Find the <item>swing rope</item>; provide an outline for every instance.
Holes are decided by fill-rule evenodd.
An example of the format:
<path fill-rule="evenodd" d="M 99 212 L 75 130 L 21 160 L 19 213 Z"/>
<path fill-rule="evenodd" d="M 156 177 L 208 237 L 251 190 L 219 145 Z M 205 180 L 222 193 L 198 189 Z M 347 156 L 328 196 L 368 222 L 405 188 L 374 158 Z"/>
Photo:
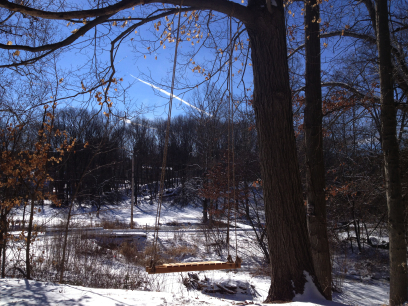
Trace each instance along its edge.
<path fill-rule="evenodd" d="M 235 206 L 235 242 L 236 260 L 240 260 L 237 254 L 238 247 L 237 238 L 237 214 L 238 206 L 236 203 L 235 168 L 235 161 L 234 138 L 234 111 L 233 90 L 232 67 L 233 48 L 232 23 L 232 16 L 229 16 L 229 42 L 230 46 L 229 67 L 228 74 L 227 89 L 229 93 L 228 102 L 228 114 L 228 148 L 227 152 L 228 156 L 227 174 L 228 178 L 228 205 L 227 228 L 227 232 L 228 240 L 227 242 L 228 262 L 233 262 L 230 253 L 230 225 L 231 205 L 231 201 L 230 197 L 231 191 L 230 172 L 231 174 L 230 165 L 230 147 L 232 152 L 232 177 L 233 199 Z"/>
<path fill-rule="evenodd" d="M 238 204 L 236 200 L 235 175 L 235 156 L 234 135 L 234 111 L 233 90 L 232 68 L 233 47 L 232 42 L 232 18 L 231 15 L 229 19 L 230 23 L 230 39 L 231 39 L 230 43 L 231 47 L 230 62 L 230 89 L 231 105 L 232 111 L 231 109 L 232 125 L 232 151 L 233 173 L 233 198 L 235 202 L 235 241 L 236 259 L 238 259 L 237 250 L 238 250 L 237 235 L 237 218 Z"/>
<path fill-rule="evenodd" d="M 178 22 L 176 40 L 176 44 L 174 56 L 172 76 L 171 89 L 171 93 L 169 101 L 169 108 L 167 122 L 165 139 L 163 157 L 161 173 L 160 186 L 160 191 L 159 202 L 157 208 L 155 223 L 155 229 L 153 247 L 153 253 L 151 258 L 150 267 L 154 271 L 155 267 L 155 263 L 157 258 L 157 249 L 159 230 L 159 224 L 163 199 L 164 187 L 164 183 L 166 167 L 167 159 L 168 147 L 170 128 L 172 107 L 174 88 L 176 70 L 177 62 L 177 57 L 179 41 L 180 28 L 181 12 L 181 8 L 184 0 L 182 0 L 179 8 L 178 17 Z"/>
<path fill-rule="evenodd" d="M 232 261 L 230 253 L 230 215 L 230 187 L 231 189 L 230 182 L 230 157 L 231 135 L 231 90 L 230 92 L 231 77 L 232 49 L 232 37 L 229 37 L 230 50 L 229 63 L 227 79 L 228 102 L 228 123 L 227 156 L 227 201 L 228 205 L 227 222 L 227 252 L 228 254 L 227 261 Z M 231 30 L 226 35 L 230 34 Z"/>

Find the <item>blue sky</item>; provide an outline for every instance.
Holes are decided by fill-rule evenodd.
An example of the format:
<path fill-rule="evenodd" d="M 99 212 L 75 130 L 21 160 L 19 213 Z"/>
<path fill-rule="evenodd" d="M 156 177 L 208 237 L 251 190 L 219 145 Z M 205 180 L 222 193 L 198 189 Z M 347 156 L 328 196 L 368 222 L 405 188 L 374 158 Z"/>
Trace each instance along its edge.
<path fill-rule="evenodd" d="M 116 57 L 116 78 L 124 78 L 119 87 L 115 86 L 118 91 L 108 93 L 112 96 L 117 96 L 113 99 L 115 110 L 124 110 L 129 106 L 131 110 L 129 114 L 135 116 L 140 109 L 140 115 L 150 118 L 166 116 L 169 97 L 154 90 L 149 86 L 135 79 L 132 75 L 170 91 L 171 73 L 175 43 L 164 42 L 165 48 L 157 43 L 161 39 L 156 36 L 164 31 L 167 21 L 162 17 L 159 32 L 154 28 L 154 24 L 160 22 L 157 20 L 137 28 L 137 33 L 132 33 L 123 40 Z M 226 84 L 227 66 L 225 62 L 227 58 L 226 53 L 221 56 L 219 50 L 225 50 L 227 45 L 228 19 L 223 15 L 215 13 L 210 23 L 212 33 L 216 38 L 208 48 L 203 48 L 207 33 L 206 24 L 208 11 L 200 13 L 197 21 L 193 19 L 190 25 L 191 30 L 198 30 L 198 25 L 202 25 L 201 29 L 204 36 L 199 42 L 193 38 L 194 47 L 184 32 L 182 36 L 183 41 L 180 45 L 180 52 L 175 95 L 179 96 L 189 102 L 193 103 L 194 85 L 205 81 L 205 76 L 196 72 L 191 71 L 196 64 L 210 71 L 224 65 L 222 72 L 214 74 L 210 81 L 225 90 Z M 59 57 L 58 68 L 58 79 L 65 79 L 61 84 L 57 83 L 53 71 L 53 63 L 50 59 L 49 83 L 55 88 L 59 85 L 64 88 L 59 96 L 63 96 L 74 91 L 81 91 L 80 80 L 84 81 L 85 88 L 91 80 L 96 80 L 95 76 L 87 76 L 82 74 L 90 67 L 83 67 L 87 59 L 91 58 L 94 52 L 98 53 L 98 62 L 107 61 L 109 57 L 109 47 L 111 40 L 138 21 L 130 21 L 123 27 L 123 21 L 119 21 L 114 25 L 112 21 L 108 24 L 104 24 L 97 27 L 98 32 L 106 36 L 97 40 L 98 46 L 94 49 L 92 38 L 94 34 L 93 29 L 78 40 L 64 53 Z M 245 93 L 250 99 L 252 82 L 252 69 L 250 65 L 250 60 L 246 62 L 245 55 L 249 53 L 247 39 L 245 31 L 241 35 L 242 40 L 233 54 L 234 93 L 237 98 Z M 296 2 L 286 8 L 288 25 L 297 24 L 297 33 L 294 41 L 288 40 L 288 47 L 293 49 L 304 42 L 301 10 L 302 5 Z M 116 14 L 113 18 L 121 18 L 146 16 L 152 8 L 164 9 L 159 3 L 155 6 L 150 4 L 145 6 L 139 6 Z M 53 26 L 58 23 L 58 35 L 54 35 L 54 40 L 64 39 L 73 31 L 81 27 L 83 23 L 71 24 L 67 25 L 66 21 L 52 21 Z M 328 48 L 322 48 L 323 69 L 329 68 L 326 63 L 332 59 L 337 45 L 336 38 L 329 41 Z M 83 103 L 90 98 L 86 95 L 82 98 L 66 101 L 72 106 L 97 108 L 98 104 L 95 98 L 88 104 Z M 187 106 L 179 101 L 174 101 L 173 116 L 185 113 Z M 190 19 L 192 12 L 188 12 L 186 16 L 182 14 L 182 25 L 186 25 L 186 21 Z M 171 15 L 170 20 L 174 18 L 171 30 L 174 34 L 178 17 Z M 297 72 L 300 76 L 299 81 L 303 82 L 301 78 L 303 61 L 301 58 Z M 233 32 L 237 31 L 238 24 L 234 20 L 233 27 Z M 188 54 L 198 50 L 198 54 L 190 58 Z M 330 3 L 323 2 L 323 8 L 329 8 Z M 240 71 L 246 70 L 245 77 L 241 78 Z M 322 25 L 326 20 L 325 13 L 322 13 Z M 50 91 L 50 96 L 54 96 L 56 90 Z M 98 72 L 107 66 L 100 65 Z M 121 88 L 127 88 L 125 96 Z M 216 65 L 211 67 L 215 59 Z M 27 41 L 23 44 L 33 44 Z M 240 4 L 241 0 L 234 0 Z M 245 88 L 241 80 L 245 81 Z M 22 51 L 22 57 L 26 53 Z"/>
<path fill-rule="evenodd" d="M 161 117 L 167 116 L 169 97 L 166 95 L 135 79 L 132 75 L 145 81 L 150 82 L 170 92 L 171 74 L 175 43 L 164 42 L 165 47 L 153 42 L 158 40 L 156 33 L 161 33 L 167 22 L 163 17 L 160 31 L 154 31 L 153 25 L 156 21 L 140 27 L 123 41 L 116 56 L 115 64 L 116 72 L 115 77 L 124 79 L 117 88 L 117 98 L 114 104 L 119 110 L 125 110 L 122 88 L 126 88 L 126 102 L 133 101 L 130 105 L 133 111 L 143 109 L 141 115 L 148 118 Z M 211 63 L 215 59 L 221 63 L 219 50 L 215 52 L 215 48 L 204 48 L 202 44 L 208 32 L 202 29 L 203 38 L 192 46 L 191 41 L 187 41 L 188 36 L 182 35 L 182 41 L 179 45 L 179 55 L 178 60 L 181 65 L 188 63 L 188 66 L 180 66 L 176 78 L 184 84 L 177 83 L 174 94 L 188 102 L 192 102 L 194 92 L 201 88 L 184 88 L 205 81 L 205 76 L 199 73 L 191 71 L 194 66 L 211 67 Z M 61 69 L 85 71 L 84 64 L 92 55 L 95 50 L 90 45 L 86 48 L 74 50 L 64 53 L 59 62 Z M 225 49 L 228 42 L 225 38 L 228 27 L 228 19 L 224 16 L 215 14 L 211 27 L 214 34 L 220 36 L 217 43 L 217 48 Z M 241 77 L 237 72 L 243 68 L 239 58 L 240 48 L 233 53 L 237 60 L 233 65 L 233 73 L 237 76 L 234 80 L 234 96 L 239 96 L 243 91 L 242 83 L 238 85 Z M 101 54 L 98 57 L 100 61 L 108 60 L 110 40 L 116 36 L 112 35 L 101 40 L 101 47 L 96 51 Z M 188 106 L 174 99 L 172 113 L 173 117 L 185 113 Z M 221 88 L 225 88 L 226 65 L 223 70 L 207 82 L 217 82 Z M 247 63 L 245 80 L 247 88 L 252 86 L 252 72 L 249 60 Z M 117 34 L 133 24 L 131 20 L 125 28 L 119 27 L 123 22 L 118 22 L 116 26 L 109 25 L 109 30 Z M 80 27 L 80 24 L 65 26 L 61 26 L 62 31 L 72 31 Z M 78 47 L 94 34 L 91 30 L 82 40 Z M 186 22 L 192 13 L 188 12 L 186 17 L 182 13 L 182 25 Z M 200 51 L 189 61 L 188 54 L 196 50 Z M 98 31 L 107 32 L 107 25 L 98 26 Z M 134 17 L 138 7 L 135 11 L 121 12 L 122 16 L 131 13 Z M 192 24 L 192 29 L 200 29 L 196 26 L 203 20 L 199 19 L 196 25 Z M 246 47 L 246 36 L 244 32 L 242 46 Z M 176 28 L 177 18 L 175 17 L 172 31 Z M 237 30 L 237 24 L 233 23 L 233 31 Z M 97 106 L 97 102 L 87 106 L 90 107 Z M 61 75 L 64 79 L 68 77 L 62 73 Z M 86 86 L 87 79 L 82 80 Z M 70 105 L 76 106 L 79 101 Z M 224 53 L 224 63 L 226 58 L 226 53 Z M 185 87 L 177 90 L 178 86 Z M 129 115 L 136 115 L 137 111 Z M 170 20 L 175 16 L 169 16 Z M 117 18 L 118 14 L 112 18 Z M 201 86 L 205 86 L 206 81 Z"/>

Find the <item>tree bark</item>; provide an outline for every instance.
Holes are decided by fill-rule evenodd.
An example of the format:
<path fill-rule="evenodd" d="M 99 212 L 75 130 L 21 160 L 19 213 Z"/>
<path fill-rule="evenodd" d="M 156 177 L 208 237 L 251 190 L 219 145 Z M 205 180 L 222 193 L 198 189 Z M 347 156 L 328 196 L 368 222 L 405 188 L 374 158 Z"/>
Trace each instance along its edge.
<path fill-rule="evenodd" d="M 5 239 L 3 239 L 2 248 L 2 253 L 1 270 L 1 278 L 5 278 L 5 270 L 6 258 L 6 254 L 7 240 Z M 6 233 L 7 235 L 7 232 Z"/>
<path fill-rule="evenodd" d="M 382 146 L 384 157 L 384 169 L 386 185 L 386 194 L 388 210 L 388 220 L 390 268 L 390 298 L 389 302 L 390 306 L 403 304 L 407 299 L 407 259 L 406 252 L 407 246 L 405 238 L 404 213 L 404 207 L 402 199 L 401 180 L 399 166 L 399 149 L 396 134 L 396 110 L 393 95 L 392 65 L 391 58 L 391 46 L 388 22 L 388 0 L 377 0 L 376 7 L 377 35 L 377 43 L 379 59 L 380 86 L 381 88 L 381 118 Z"/>
<path fill-rule="evenodd" d="M 7 239 L 8 227 L 9 225 L 7 221 L 7 217 L 11 209 L 3 208 L 2 210 L 1 208 L 0 219 L 0 245 L 1 265 L 1 278 L 5 278 L 5 271 L 6 255 Z"/>
<path fill-rule="evenodd" d="M 208 221 L 208 200 L 209 199 L 205 198 L 203 200 L 203 222 L 205 225 Z"/>
<path fill-rule="evenodd" d="M 26 248 L 26 277 L 27 279 L 31 279 L 31 272 L 30 253 L 30 249 L 32 234 L 33 227 L 34 207 L 34 195 L 31 200 L 30 214 L 28 227 L 27 229 Z"/>
<path fill-rule="evenodd" d="M 305 97 L 304 124 L 306 155 L 306 189 L 308 214 L 307 221 L 313 260 L 317 278 L 323 291 L 325 298 L 331 300 L 332 298 L 331 283 L 331 266 L 327 230 L 325 191 L 325 172 L 323 152 L 322 116 L 321 70 L 320 47 L 320 24 L 319 20 L 320 16 L 320 10 L 317 0 L 312 0 L 305 3 L 305 52 L 306 50 Z"/>
<path fill-rule="evenodd" d="M 132 156 L 132 167 L 131 171 L 132 175 L 131 182 L 132 185 L 131 190 L 131 208 L 130 227 L 132 230 L 134 226 L 133 215 L 133 210 L 135 199 L 135 190 L 134 173 L 134 151 L 133 149 Z"/>
<path fill-rule="evenodd" d="M 279 9 L 275 7 L 271 13 L 259 6 L 252 9 L 257 18 L 246 24 L 252 50 L 251 54 L 254 74 L 254 89 L 253 104 L 256 116 L 260 155 L 260 160 L 265 204 L 269 250 L 271 265 L 271 285 L 266 302 L 279 301 L 291 301 L 296 293 L 303 293 L 306 281 L 305 274 L 308 273 L 319 288 L 315 275 L 307 230 L 306 215 L 303 203 L 300 176 L 293 125 L 292 105 L 288 71 L 285 23 L 283 7 L 280 2 Z"/>

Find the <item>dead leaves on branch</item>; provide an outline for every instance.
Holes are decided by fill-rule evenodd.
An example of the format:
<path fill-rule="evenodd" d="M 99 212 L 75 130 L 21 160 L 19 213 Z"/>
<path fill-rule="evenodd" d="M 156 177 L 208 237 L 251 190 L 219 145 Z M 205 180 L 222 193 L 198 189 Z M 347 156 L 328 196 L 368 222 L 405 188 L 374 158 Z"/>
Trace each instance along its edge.
<path fill-rule="evenodd" d="M 51 165 L 60 163 L 65 152 L 71 151 L 75 144 L 75 139 L 70 139 L 65 131 L 61 131 L 53 128 L 53 113 L 47 111 L 44 116 L 45 120 L 37 134 L 38 136 L 32 150 L 27 149 L 19 150 L 15 149 L 14 142 L 21 137 L 21 133 L 25 133 L 24 129 L 24 125 L 8 125 L 6 128 L 0 129 L 0 137 L 4 140 L 1 145 L 0 162 L 0 189 L 3 195 L 0 208 L 8 210 L 19 205 L 28 199 L 37 201 L 46 199 L 50 200 L 55 204 L 60 204 L 55 193 L 45 191 L 45 186 L 53 180 L 48 173 L 47 168 Z M 51 143 L 51 139 L 57 137 L 63 137 L 63 139 L 58 147 L 52 148 Z"/>

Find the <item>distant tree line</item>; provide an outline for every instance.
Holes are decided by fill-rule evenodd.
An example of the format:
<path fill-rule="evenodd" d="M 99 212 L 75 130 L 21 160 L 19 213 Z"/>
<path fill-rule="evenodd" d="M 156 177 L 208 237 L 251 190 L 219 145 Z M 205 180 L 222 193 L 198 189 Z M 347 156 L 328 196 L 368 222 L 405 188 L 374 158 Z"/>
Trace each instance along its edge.
<path fill-rule="evenodd" d="M 74 197 L 77 204 L 91 204 L 100 209 L 102 205 L 119 200 L 117 192 L 121 189 L 130 189 L 132 154 L 135 162 L 135 190 L 136 196 L 149 193 L 151 197 L 156 197 L 159 190 L 159 184 L 163 151 L 165 127 L 166 123 L 164 119 L 149 120 L 144 118 L 137 119 L 129 123 L 118 116 L 107 117 L 102 114 L 84 109 L 67 108 L 55 111 L 52 127 L 53 135 L 49 140 L 47 171 L 49 178 L 43 187 L 44 191 L 55 194 L 62 205 L 67 205 Z M 227 149 L 228 121 L 223 118 L 209 117 L 201 121 L 191 115 L 181 115 L 172 119 L 170 131 L 169 145 L 165 184 L 165 188 L 185 186 L 187 180 L 194 177 L 199 179 L 199 188 L 211 168 L 223 162 Z M 252 166 L 252 174 L 249 180 L 259 177 L 259 170 L 257 154 L 256 132 L 250 119 L 243 114 L 234 124 L 234 146 L 237 164 Z M 23 126 L 19 132 L 18 143 L 13 147 L 17 154 L 23 150 L 32 150 L 35 146 L 35 135 L 41 125 L 37 118 L 31 118 L 30 123 Z M 10 150 L 8 135 L 3 134 L 2 150 Z M 69 152 L 57 150 L 61 146 L 71 144 Z M 182 190 L 186 197 L 190 191 Z M 2 122 L 5 130 L 6 123 Z"/>

